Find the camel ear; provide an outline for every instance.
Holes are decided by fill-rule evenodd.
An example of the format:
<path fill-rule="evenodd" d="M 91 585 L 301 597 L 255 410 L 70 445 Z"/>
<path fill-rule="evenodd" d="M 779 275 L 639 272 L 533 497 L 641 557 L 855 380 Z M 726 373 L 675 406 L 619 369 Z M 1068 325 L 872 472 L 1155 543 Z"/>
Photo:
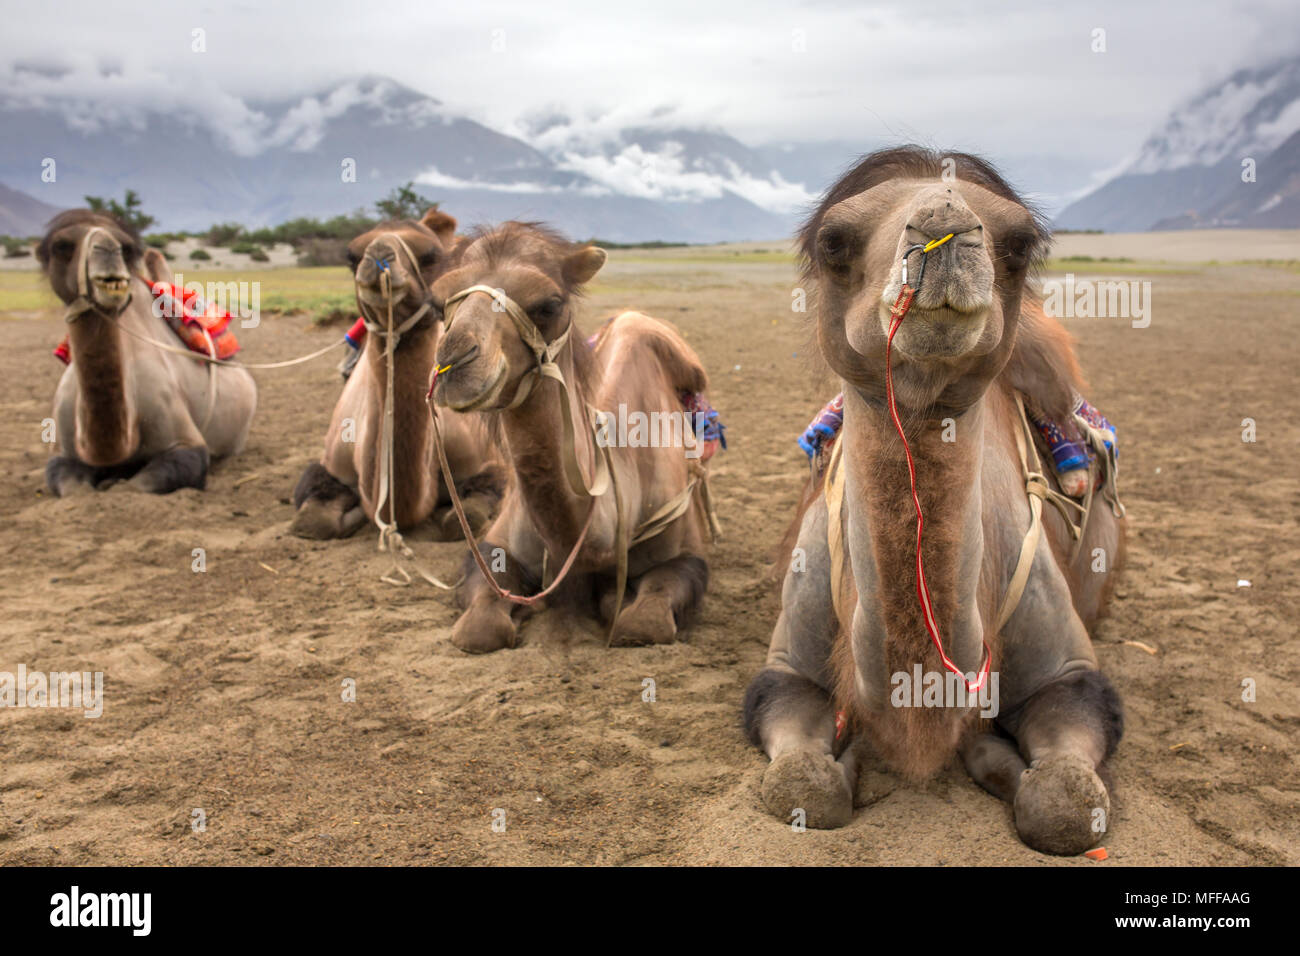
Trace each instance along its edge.
<path fill-rule="evenodd" d="M 174 277 L 164 255 L 159 249 L 151 247 L 145 251 L 143 258 L 143 269 L 145 277 L 155 283 L 161 282 L 170 284 L 174 283 Z"/>
<path fill-rule="evenodd" d="M 457 220 L 450 216 L 439 211 L 436 207 L 432 207 L 422 216 L 421 223 L 435 233 L 444 246 L 450 243 L 454 235 L 457 224 Z"/>
<path fill-rule="evenodd" d="M 564 262 L 563 273 L 566 282 L 574 286 L 584 284 L 597 274 L 607 260 L 607 254 L 604 250 L 596 246 L 586 246 L 571 254 Z"/>

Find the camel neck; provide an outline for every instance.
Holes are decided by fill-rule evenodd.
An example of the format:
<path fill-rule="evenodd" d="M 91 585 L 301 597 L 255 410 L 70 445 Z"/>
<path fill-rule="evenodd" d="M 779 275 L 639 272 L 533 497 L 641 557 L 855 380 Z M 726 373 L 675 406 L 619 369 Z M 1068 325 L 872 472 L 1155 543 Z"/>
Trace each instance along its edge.
<path fill-rule="evenodd" d="M 509 448 L 509 457 L 517 485 L 535 526 L 553 553 L 564 554 L 578 538 L 590 504 L 589 499 L 573 493 L 564 477 L 563 458 L 567 453 L 561 405 L 566 396 L 559 384 L 550 378 L 540 378 L 525 401 L 517 408 L 502 412 L 503 433 Z M 588 377 L 575 363 L 570 345 L 556 358 L 566 382 L 573 420 L 577 425 L 575 439 L 577 459 L 590 480 L 597 450 L 591 431 L 586 425 L 589 419 L 584 397 L 591 393 Z"/>
<path fill-rule="evenodd" d="M 861 603 L 873 592 L 878 602 L 884 652 L 885 677 L 921 661 L 928 671 L 942 668 L 928 636 L 917 591 L 917 525 L 905 451 L 887 411 L 849 391 L 845 401 L 843 460 L 846 468 L 845 502 L 852 510 L 848 546 L 851 550 Z M 982 464 L 984 400 L 980 400 L 961 417 L 911 424 L 902 416 L 916 472 L 916 491 L 924 518 L 922 557 L 937 624 L 950 657 L 968 672 L 980 665 L 983 634 L 978 607 L 982 544 L 980 473 Z M 862 519 L 861 530 L 852 526 Z"/>
<path fill-rule="evenodd" d="M 138 430 L 127 380 L 128 371 L 121 335 L 115 320 L 92 308 L 82 313 L 70 324 L 69 335 L 73 366 L 78 382 L 75 447 L 78 458 L 91 465 L 104 466 L 123 463 L 134 450 Z"/>
<path fill-rule="evenodd" d="M 437 342 L 436 327 L 431 324 L 403 334 L 394 355 L 393 396 L 393 478 L 397 525 L 402 528 L 414 524 L 430 504 L 428 499 L 436 493 L 435 469 L 430 467 L 433 446 L 432 425 L 425 400 Z M 378 500 L 383 419 L 387 403 L 388 373 L 385 337 L 371 333 L 367 338 L 365 359 L 370 365 L 370 404 L 376 411 L 372 454 L 365 457 L 370 467 L 360 478 L 368 487 L 371 502 Z"/>

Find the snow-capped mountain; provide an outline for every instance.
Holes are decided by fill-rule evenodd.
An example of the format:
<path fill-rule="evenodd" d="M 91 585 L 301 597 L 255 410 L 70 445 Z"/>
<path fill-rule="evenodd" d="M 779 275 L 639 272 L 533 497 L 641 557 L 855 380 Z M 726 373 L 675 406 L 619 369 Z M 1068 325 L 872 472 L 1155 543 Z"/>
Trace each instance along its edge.
<path fill-rule="evenodd" d="M 1065 209 L 1055 221 L 1058 228 L 1098 228 L 1110 231 L 1203 227 L 1300 227 L 1300 61 L 1299 57 L 1263 67 L 1237 71 L 1217 86 L 1207 89 L 1173 112 L 1117 176 Z"/>
<path fill-rule="evenodd" d="M 410 179 L 464 223 L 518 218 L 546 220 L 575 236 L 630 241 L 654 239 L 696 241 L 778 237 L 789 233 L 800 209 L 824 184 L 791 181 L 760 153 L 722 132 L 654 127 L 617 129 L 555 115 L 507 135 L 455 112 L 440 102 L 380 76 L 347 80 L 317 94 L 290 101 L 223 101 L 218 109 L 179 110 L 96 102 L 89 98 L 14 93 L 23 83 L 0 84 L 0 180 L 54 207 L 83 206 L 85 195 L 120 196 L 127 187 L 139 191 L 159 230 L 201 229 L 215 222 L 237 221 L 253 227 L 301 216 L 324 217 L 363 208 Z M 42 179 L 46 159 L 56 160 L 54 181 Z"/>

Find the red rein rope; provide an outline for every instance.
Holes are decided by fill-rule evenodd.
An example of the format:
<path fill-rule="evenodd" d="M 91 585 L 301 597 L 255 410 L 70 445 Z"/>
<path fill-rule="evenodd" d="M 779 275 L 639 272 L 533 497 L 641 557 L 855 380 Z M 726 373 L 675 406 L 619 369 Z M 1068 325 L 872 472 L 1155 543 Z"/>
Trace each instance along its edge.
<path fill-rule="evenodd" d="M 885 361 L 886 398 L 891 418 L 902 443 L 906 458 L 913 502 L 915 507 L 917 528 L 916 561 L 917 592 L 926 628 L 946 670 L 961 677 L 969 694 L 974 694 L 983 686 L 991 667 L 991 653 L 987 641 L 984 642 L 984 662 L 977 680 L 973 684 L 945 653 L 933 610 L 922 558 L 922 539 L 924 520 L 917 490 L 915 466 L 908 441 L 897 410 L 893 385 L 891 355 L 894 336 L 911 306 L 916 291 L 904 283 L 891 311 L 893 317 L 888 332 Z"/>

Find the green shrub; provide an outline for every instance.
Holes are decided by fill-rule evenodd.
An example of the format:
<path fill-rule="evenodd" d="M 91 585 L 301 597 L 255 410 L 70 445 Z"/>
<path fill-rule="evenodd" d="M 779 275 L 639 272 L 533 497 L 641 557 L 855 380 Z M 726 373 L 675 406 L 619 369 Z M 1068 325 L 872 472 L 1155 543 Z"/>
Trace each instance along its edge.
<path fill-rule="evenodd" d="M 189 257 L 191 260 L 202 261 L 212 260 L 212 256 L 207 251 L 202 248 L 197 248 L 191 252 Z"/>
<path fill-rule="evenodd" d="M 246 237 L 246 231 L 243 225 L 233 222 L 215 224 L 208 229 L 205 237 L 205 245 L 226 247 Z"/>

